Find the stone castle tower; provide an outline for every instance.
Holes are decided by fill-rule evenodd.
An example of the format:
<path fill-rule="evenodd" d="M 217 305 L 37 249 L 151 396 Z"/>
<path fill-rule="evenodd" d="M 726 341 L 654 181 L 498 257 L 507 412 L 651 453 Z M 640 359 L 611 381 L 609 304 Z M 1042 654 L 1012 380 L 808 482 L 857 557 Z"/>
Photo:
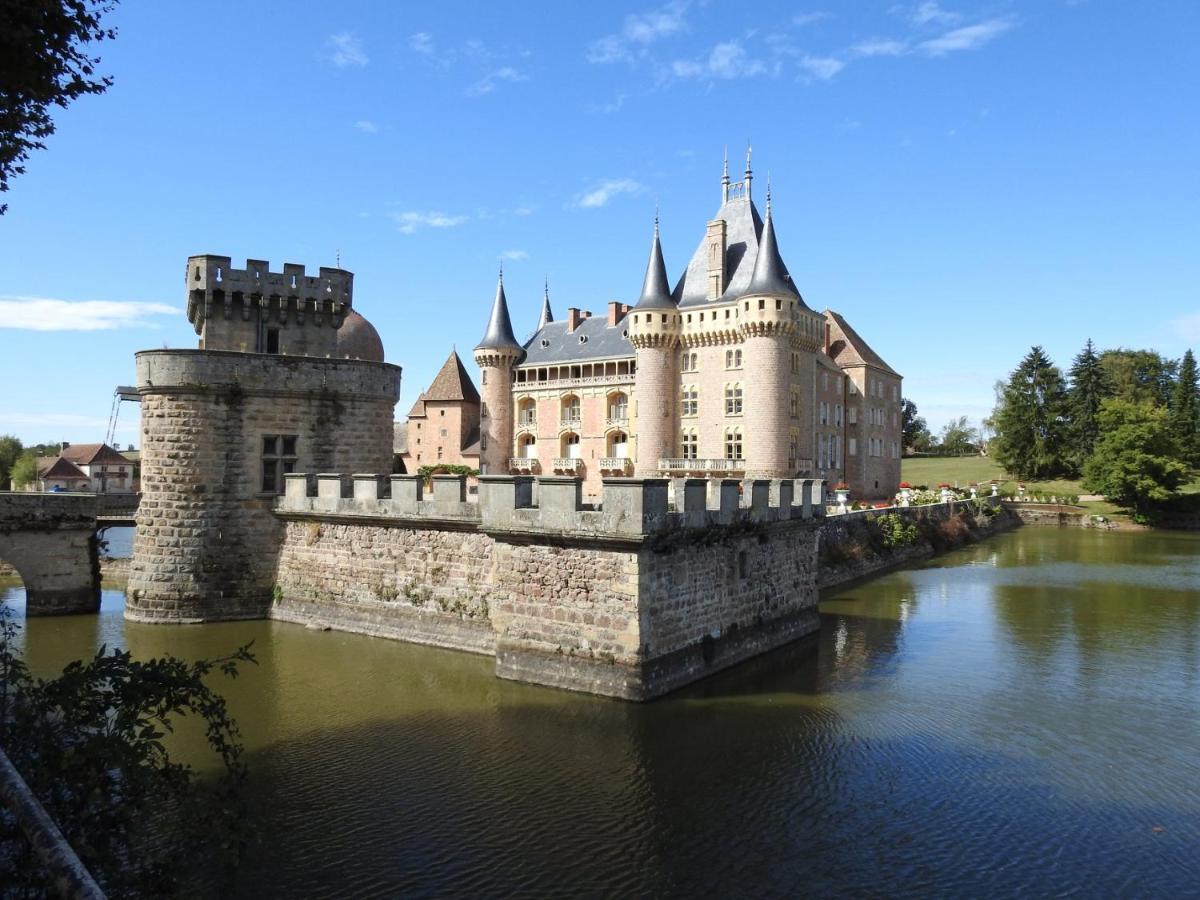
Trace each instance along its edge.
<path fill-rule="evenodd" d="M 480 446 L 479 453 L 481 474 L 508 474 L 508 459 L 512 456 L 514 434 L 512 390 L 513 384 L 513 367 L 524 355 L 524 350 L 514 336 L 503 285 L 503 273 L 501 270 L 490 317 L 484 337 L 474 349 L 474 357 L 481 370 Z"/>
<path fill-rule="evenodd" d="M 383 362 L 383 347 L 372 325 L 352 310 L 352 273 L 322 267 L 318 276 L 307 276 L 303 266 L 285 264 L 282 273 L 271 273 L 266 262 L 251 259 L 244 270 L 231 269 L 229 256 L 189 257 L 186 273 L 188 316 L 200 337 L 199 350 L 145 350 L 136 354 L 137 387 L 141 398 L 142 487 L 126 608 L 126 618 L 151 621 L 196 621 L 263 616 L 271 600 L 273 567 L 283 528 L 270 510 L 288 472 L 390 472 L 393 408 L 398 396 L 400 368 Z"/>

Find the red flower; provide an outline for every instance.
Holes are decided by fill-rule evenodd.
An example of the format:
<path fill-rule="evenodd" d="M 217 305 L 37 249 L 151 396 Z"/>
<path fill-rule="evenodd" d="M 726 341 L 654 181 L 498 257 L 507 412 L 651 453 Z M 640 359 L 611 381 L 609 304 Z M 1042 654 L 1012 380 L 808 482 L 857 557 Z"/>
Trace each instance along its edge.
<path fill-rule="evenodd" d="M 902 481 L 898 486 L 902 489 L 911 489 L 912 485 L 906 481 Z"/>

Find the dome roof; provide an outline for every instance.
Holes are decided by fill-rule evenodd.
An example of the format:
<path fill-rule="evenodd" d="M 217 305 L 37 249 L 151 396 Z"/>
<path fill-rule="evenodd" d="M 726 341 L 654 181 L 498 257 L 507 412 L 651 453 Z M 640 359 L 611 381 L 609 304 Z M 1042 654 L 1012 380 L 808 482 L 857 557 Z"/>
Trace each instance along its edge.
<path fill-rule="evenodd" d="M 339 358 L 355 359 L 378 362 L 384 362 L 384 348 L 378 332 L 368 320 L 356 311 L 351 308 L 337 334 L 337 354 Z"/>

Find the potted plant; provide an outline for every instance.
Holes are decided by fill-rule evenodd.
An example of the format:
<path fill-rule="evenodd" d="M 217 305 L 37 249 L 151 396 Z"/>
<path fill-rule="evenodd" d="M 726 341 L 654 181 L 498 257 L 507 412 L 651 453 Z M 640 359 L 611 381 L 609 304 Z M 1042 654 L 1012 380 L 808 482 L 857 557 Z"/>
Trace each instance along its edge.
<path fill-rule="evenodd" d="M 912 494 L 912 485 L 906 481 L 902 481 L 899 486 L 900 489 L 899 496 L 900 505 L 906 507 L 910 505 Z"/>
<path fill-rule="evenodd" d="M 849 485 L 844 482 L 838 482 L 834 487 L 835 496 L 840 512 L 846 512 L 850 494 Z"/>
<path fill-rule="evenodd" d="M 940 498 L 942 503 L 950 503 L 954 498 L 950 484 L 942 481 L 938 486 L 940 493 Z"/>

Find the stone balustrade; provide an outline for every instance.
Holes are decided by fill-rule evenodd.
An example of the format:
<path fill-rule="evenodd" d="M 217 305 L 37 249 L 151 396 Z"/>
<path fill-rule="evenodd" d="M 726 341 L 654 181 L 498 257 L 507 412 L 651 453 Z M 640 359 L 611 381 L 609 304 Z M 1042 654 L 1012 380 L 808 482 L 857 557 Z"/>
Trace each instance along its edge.
<path fill-rule="evenodd" d="M 825 483 L 819 479 L 784 479 L 780 480 L 604 478 L 601 503 L 584 504 L 581 477 L 561 476 L 481 475 L 477 502 L 468 501 L 465 475 L 433 475 L 431 491 L 426 492 L 424 479 L 417 475 L 321 474 L 287 474 L 285 495 L 275 505 L 280 516 L 324 516 L 393 519 L 440 528 L 452 522 L 492 532 L 636 539 L 667 529 L 729 525 L 739 521 L 768 522 L 824 518 L 822 498 Z"/>

